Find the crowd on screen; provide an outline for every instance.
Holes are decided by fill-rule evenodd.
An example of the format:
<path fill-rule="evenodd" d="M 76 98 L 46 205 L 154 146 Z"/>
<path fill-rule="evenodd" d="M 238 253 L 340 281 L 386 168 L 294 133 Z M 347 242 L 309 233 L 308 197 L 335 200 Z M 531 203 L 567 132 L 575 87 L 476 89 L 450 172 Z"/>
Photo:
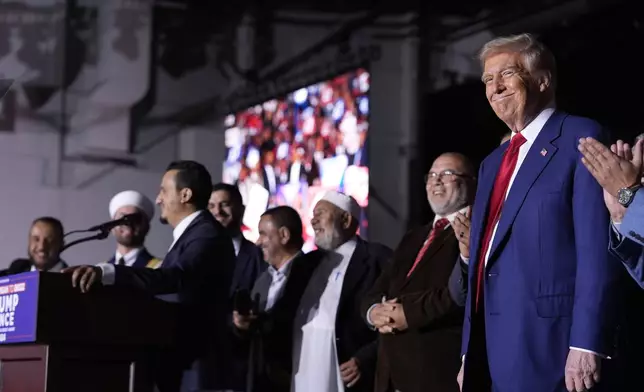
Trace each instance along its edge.
<path fill-rule="evenodd" d="M 300 212 L 305 222 L 310 218 L 313 207 L 324 191 L 334 189 L 352 195 L 364 209 L 368 206 L 369 176 L 367 149 L 369 103 L 368 99 L 369 73 L 361 69 L 328 81 L 315 84 L 298 90 L 281 99 L 272 100 L 227 117 L 226 122 L 226 158 L 223 171 L 223 181 L 238 185 L 249 211 L 261 211 L 277 205 L 290 205 Z M 313 244 L 311 226 L 305 225 L 305 247 L 311 248 Z M 363 212 L 361 233 L 365 234 L 367 225 L 365 212 Z M 256 224 L 258 215 L 248 217 L 249 227 Z M 257 234 L 250 227 L 245 234 L 250 238 L 256 238 Z M 257 190 L 260 185 L 265 191 Z"/>

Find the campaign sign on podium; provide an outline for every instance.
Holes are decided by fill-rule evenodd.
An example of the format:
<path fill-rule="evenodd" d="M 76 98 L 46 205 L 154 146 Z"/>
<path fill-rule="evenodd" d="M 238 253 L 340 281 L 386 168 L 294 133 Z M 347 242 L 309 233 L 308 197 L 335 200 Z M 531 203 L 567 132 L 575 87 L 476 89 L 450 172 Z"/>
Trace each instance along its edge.
<path fill-rule="evenodd" d="M 39 273 L 34 271 L 0 278 L 0 344 L 21 343 L 37 341 L 36 340 L 38 301 L 39 279 Z"/>

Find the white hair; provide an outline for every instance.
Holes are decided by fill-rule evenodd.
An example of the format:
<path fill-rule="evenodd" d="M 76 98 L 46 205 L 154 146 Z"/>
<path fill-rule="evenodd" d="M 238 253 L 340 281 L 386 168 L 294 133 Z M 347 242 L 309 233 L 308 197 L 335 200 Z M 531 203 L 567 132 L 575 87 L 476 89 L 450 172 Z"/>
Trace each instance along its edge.
<path fill-rule="evenodd" d="M 556 87 L 556 62 L 554 56 L 551 51 L 531 34 L 526 33 L 516 35 L 500 37 L 494 39 L 486 43 L 480 51 L 478 56 L 482 67 L 487 59 L 494 55 L 502 53 L 519 53 L 522 57 L 526 68 L 531 75 L 540 76 L 544 74 L 548 77 L 552 88 Z"/>

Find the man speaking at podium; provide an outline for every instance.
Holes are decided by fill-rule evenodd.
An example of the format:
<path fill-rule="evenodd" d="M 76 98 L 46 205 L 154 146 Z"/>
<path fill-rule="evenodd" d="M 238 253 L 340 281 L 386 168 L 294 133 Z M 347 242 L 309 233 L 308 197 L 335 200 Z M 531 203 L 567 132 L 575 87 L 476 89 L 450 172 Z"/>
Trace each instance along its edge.
<path fill-rule="evenodd" d="M 69 268 L 62 272 L 72 273 L 72 285 L 87 293 L 96 283 L 141 289 L 154 295 L 169 294 L 180 304 L 180 320 L 178 327 L 177 351 L 160 357 L 155 381 L 160 392 L 173 392 L 211 389 L 217 377 L 218 363 L 227 359 L 215 357 L 214 348 L 222 344 L 215 340 L 227 336 L 224 332 L 228 326 L 227 322 L 230 314 L 229 293 L 235 262 L 235 256 L 232 240 L 223 227 L 206 210 L 211 192 L 211 177 L 203 165 L 193 161 L 177 161 L 169 165 L 162 179 L 160 191 L 156 201 L 161 211 L 161 221 L 173 227 L 173 241 L 161 267 L 157 269 L 129 267 L 105 263 L 97 266 L 82 266 Z"/>

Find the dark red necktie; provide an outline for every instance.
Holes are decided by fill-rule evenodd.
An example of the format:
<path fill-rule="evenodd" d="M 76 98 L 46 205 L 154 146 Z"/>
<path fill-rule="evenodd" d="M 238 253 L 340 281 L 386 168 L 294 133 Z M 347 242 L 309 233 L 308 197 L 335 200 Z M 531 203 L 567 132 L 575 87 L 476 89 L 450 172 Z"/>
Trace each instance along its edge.
<path fill-rule="evenodd" d="M 436 222 L 423 246 L 420 250 L 412 266 L 407 275 L 409 277 L 422 259 L 430 245 L 434 240 L 445 228 L 449 223 L 448 219 L 442 218 Z"/>
<path fill-rule="evenodd" d="M 505 152 L 498 172 L 495 181 L 489 203 L 489 208 L 485 228 L 483 240 L 481 244 L 477 268 L 476 305 L 475 310 L 478 311 L 479 307 L 479 302 L 483 294 L 483 281 L 486 257 L 495 227 L 500 217 L 502 208 L 511 178 L 517 163 L 520 148 L 527 140 L 518 132 L 511 140 L 509 146 Z"/>

